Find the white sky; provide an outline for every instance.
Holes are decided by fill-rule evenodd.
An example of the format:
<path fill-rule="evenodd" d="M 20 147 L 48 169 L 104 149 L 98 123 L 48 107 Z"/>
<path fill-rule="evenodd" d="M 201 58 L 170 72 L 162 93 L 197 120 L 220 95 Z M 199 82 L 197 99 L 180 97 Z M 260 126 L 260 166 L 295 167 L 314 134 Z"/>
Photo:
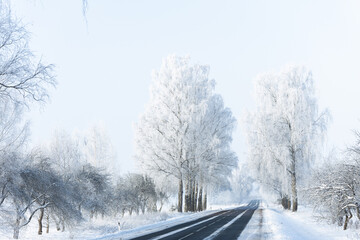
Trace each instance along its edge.
<path fill-rule="evenodd" d="M 32 124 L 32 139 L 34 143 L 48 140 L 55 128 L 63 128 L 71 132 L 76 129 L 83 130 L 99 122 L 105 125 L 116 149 L 122 172 L 133 171 L 133 125 L 138 119 L 149 99 L 149 88 L 151 81 L 151 70 L 159 68 L 163 57 L 173 53 L 181 55 L 189 54 L 194 62 L 211 65 L 211 77 L 217 81 L 217 92 L 223 95 L 225 103 L 239 120 L 238 128 L 234 135 L 234 149 L 238 154 L 240 160 L 245 158 L 246 148 L 240 119 L 246 109 L 250 110 L 254 107 L 252 81 L 258 73 L 271 70 L 278 70 L 287 63 L 303 64 L 313 71 L 321 107 L 328 107 L 333 118 L 328 134 L 330 146 L 344 147 L 354 141 L 352 130 L 360 128 L 360 0 L 338 0 L 264 1 L 188 0 L 89 0 L 89 9 L 87 15 L 87 25 L 82 13 L 82 0 L 11 0 L 14 13 L 25 22 L 32 33 L 31 48 L 47 62 L 55 64 L 58 83 L 57 89 L 51 92 L 51 102 L 42 109 L 36 108 L 29 114 Z"/>

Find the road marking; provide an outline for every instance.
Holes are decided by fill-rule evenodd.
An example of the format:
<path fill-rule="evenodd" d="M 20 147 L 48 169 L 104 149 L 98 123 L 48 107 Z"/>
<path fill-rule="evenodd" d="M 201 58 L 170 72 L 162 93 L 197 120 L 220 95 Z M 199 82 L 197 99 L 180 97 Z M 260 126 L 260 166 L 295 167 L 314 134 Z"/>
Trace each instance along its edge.
<path fill-rule="evenodd" d="M 194 234 L 192 233 L 191 233 L 177 240 L 181 240 L 186 238 Z"/>
<path fill-rule="evenodd" d="M 205 226 L 197 230 L 196 232 L 198 232 L 207 227 L 209 225 Z"/>
<path fill-rule="evenodd" d="M 214 238 L 221 232 L 227 228 L 243 215 L 247 210 L 246 210 L 240 214 L 226 224 L 221 227 L 216 231 L 212 234 L 204 239 L 205 240 L 210 240 Z"/>
<path fill-rule="evenodd" d="M 228 212 L 224 212 L 218 215 L 202 221 L 186 227 L 176 230 L 173 231 L 162 235 L 154 238 L 151 239 L 153 240 L 158 240 L 177 233 L 192 227 L 200 224 L 211 220 L 220 216 Z"/>

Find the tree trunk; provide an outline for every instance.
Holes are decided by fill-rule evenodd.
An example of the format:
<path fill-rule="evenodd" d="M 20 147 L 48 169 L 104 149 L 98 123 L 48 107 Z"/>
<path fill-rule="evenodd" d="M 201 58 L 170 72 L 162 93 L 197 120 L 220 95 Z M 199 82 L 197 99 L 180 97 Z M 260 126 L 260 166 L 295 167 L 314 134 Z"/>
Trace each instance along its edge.
<path fill-rule="evenodd" d="M 207 208 L 207 194 L 205 191 L 204 197 L 203 206 L 203 210 L 206 210 Z"/>
<path fill-rule="evenodd" d="M 199 192 L 198 201 L 198 203 L 197 210 L 200 211 L 204 210 L 202 208 L 202 199 L 203 201 L 202 197 L 203 199 L 202 193 L 203 189 L 201 185 Z"/>
<path fill-rule="evenodd" d="M 288 210 L 290 210 L 292 205 L 290 197 L 288 197 Z"/>
<path fill-rule="evenodd" d="M 65 223 L 64 219 L 61 220 L 62 226 L 62 232 L 66 231 L 65 230 Z"/>
<path fill-rule="evenodd" d="M 125 212 L 125 208 L 122 208 L 121 215 L 122 213 L 122 217 L 124 217 Z"/>
<path fill-rule="evenodd" d="M 295 212 L 297 211 L 298 207 L 297 191 L 296 182 L 296 175 L 294 171 L 291 175 L 291 179 L 292 195 L 292 211 Z"/>
<path fill-rule="evenodd" d="M 50 217 L 48 211 L 46 211 L 46 233 L 49 233 Z"/>
<path fill-rule="evenodd" d="M 195 181 L 191 181 L 190 184 L 190 200 L 189 202 L 190 206 L 189 210 L 192 212 L 196 211 L 195 210 L 194 206 L 195 206 Z"/>
<path fill-rule="evenodd" d="M 43 227 L 42 222 L 44 214 L 44 208 L 43 208 L 41 209 L 40 210 L 40 215 L 38 219 L 38 235 L 42 235 L 42 225 Z M 45 204 L 44 202 L 43 204 Z"/>
<path fill-rule="evenodd" d="M 197 207 L 198 191 L 198 184 L 197 182 L 195 183 L 194 181 L 194 197 L 193 206 L 193 210 L 194 212 L 197 211 Z"/>
<path fill-rule="evenodd" d="M 182 212 L 183 206 L 183 182 L 181 178 L 179 180 L 178 198 L 178 212 Z"/>
<path fill-rule="evenodd" d="M 60 219 L 59 221 L 55 220 L 56 227 L 57 231 L 60 231 L 61 230 L 60 225 Z"/>
<path fill-rule="evenodd" d="M 298 206 L 297 191 L 296 174 L 296 159 L 295 152 L 294 148 L 291 148 L 291 169 L 291 180 L 292 198 L 292 211 L 295 212 L 297 211 Z"/>
<path fill-rule="evenodd" d="M 345 219 L 343 230 L 346 230 L 347 228 L 348 223 L 349 219 L 347 215 L 346 214 Z"/>
<path fill-rule="evenodd" d="M 283 195 L 281 199 L 281 203 L 284 209 L 287 209 L 285 210 L 289 209 L 289 204 L 288 206 L 289 201 L 287 195 Z"/>
<path fill-rule="evenodd" d="M 185 205 L 184 212 L 188 212 L 190 209 L 190 200 L 191 202 L 190 195 L 190 183 L 188 179 L 185 185 Z"/>
<path fill-rule="evenodd" d="M 20 238 L 19 237 L 20 223 L 20 217 L 17 217 L 14 228 L 13 238 L 16 239 Z"/>
<path fill-rule="evenodd" d="M 345 214 L 345 219 L 344 226 L 343 230 L 346 230 L 348 225 L 349 220 L 352 218 L 352 214 L 350 208 L 347 212 L 345 209 L 346 216 Z"/>

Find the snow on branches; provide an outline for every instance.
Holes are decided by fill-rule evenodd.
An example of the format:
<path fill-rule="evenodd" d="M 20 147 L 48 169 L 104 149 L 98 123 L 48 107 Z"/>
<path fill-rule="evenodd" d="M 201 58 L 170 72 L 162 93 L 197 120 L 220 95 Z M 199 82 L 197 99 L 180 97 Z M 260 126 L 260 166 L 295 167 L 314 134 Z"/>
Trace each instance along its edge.
<path fill-rule="evenodd" d="M 291 208 L 290 195 L 292 200 L 292 210 L 297 212 L 297 180 L 306 167 L 313 162 L 316 156 L 318 146 L 320 144 L 327 125 L 327 112 L 318 113 L 318 109 L 313 80 L 311 72 L 302 67 L 292 66 L 288 66 L 277 74 L 267 73 L 258 76 L 255 82 L 255 92 L 257 107 L 255 111 L 247 116 L 247 138 L 249 146 L 249 159 L 262 185 L 272 192 L 276 192 L 283 200 L 285 208 Z"/>
<path fill-rule="evenodd" d="M 185 188 L 185 212 L 206 209 L 206 187 L 226 181 L 231 169 L 236 167 L 237 159 L 236 155 L 231 151 L 230 146 L 232 139 L 231 135 L 236 122 L 230 110 L 224 106 L 222 97 L 214 92 L 215 82 L 209 79 L 209 67 L 204 65 L 191 65 L 189 57 L 180 57 L 172 55 L 165 58 L 159 71 L 153 74 L 153 83 L 151 89 L 151 100 L 136 127 L 136 158 L 144 170 L 157 179 L 164 178 L 178 180 L 178 211 L 183 211 L 183 192 Z"/>

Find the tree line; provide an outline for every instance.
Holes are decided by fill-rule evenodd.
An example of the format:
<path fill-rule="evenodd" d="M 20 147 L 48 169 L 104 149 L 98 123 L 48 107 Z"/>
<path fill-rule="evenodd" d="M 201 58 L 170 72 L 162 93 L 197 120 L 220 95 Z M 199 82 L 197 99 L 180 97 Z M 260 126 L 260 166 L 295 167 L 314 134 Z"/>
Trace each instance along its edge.
<path fill-rule="evenodd" d="M 63 133 L 54 136 L 52 142 L 46 147 L 32 149 L 29 153 L 17 150 L 1 153 L 0 170 L 0 219 L 13 227 L 13 237 L 18 239 L 21 228 L 27 225 L 35 217 L 38 222 L 38 234 L 42 235 L 44 226 L 47 234 L 52 223 L 58 231 L 65 231 L 66 226 L 74 226 L 79 222 L 100 216 L 109 216 L 114 218 L 127 214 L 161 211 L 162 206 L 168 199 L 168 194 L 157 188 L 153 180 L 148 176 L 141 174 L 131 173 L 115 178 L 103 166 L 96 167 L 93 163 L 87 162 L 88 156 L 71 137 L 65 138 Z"/>

